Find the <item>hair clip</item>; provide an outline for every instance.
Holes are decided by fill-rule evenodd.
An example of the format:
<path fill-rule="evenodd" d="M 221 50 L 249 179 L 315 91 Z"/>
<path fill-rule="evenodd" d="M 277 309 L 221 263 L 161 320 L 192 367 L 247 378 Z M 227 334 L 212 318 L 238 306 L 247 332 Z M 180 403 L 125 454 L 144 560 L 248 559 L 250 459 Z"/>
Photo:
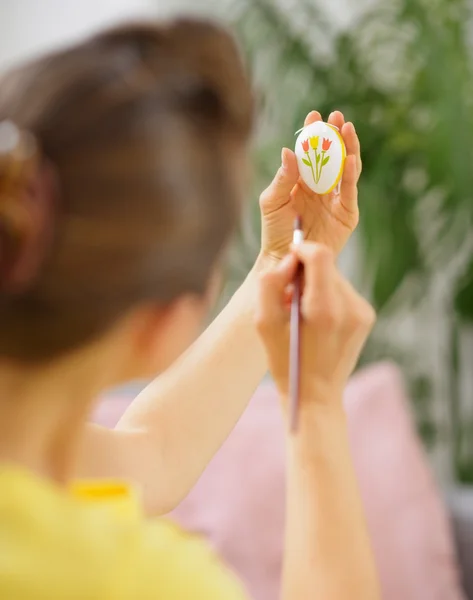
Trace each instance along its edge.
<path fill-rule="evenodd" d="M 18 145 L 20 140 L 20 134 L 19 130 L 13 122 L 9 120 L 5 120 L 0 123 L 0 154 L 6 154 L 13 151 Z"/>
<path fill-rule="evenodd" d="M 52 165 L 43 159 L 34 135 L 17 127 L 12 121 L 1 121 L 0 127 L 0 292 L 7 295 L 21 293 L 29 287 L 37 277 L 44 259 L 52 244 L 55 203 L 57 196 L 57 177 Z"/>
<path fill-rule="evenodd" d="M 37 165 L 39 156 L 37 143 L 33 135 L 28 132 L 22 130 L 9 120 L 0 121 L 0 199 L 9 197 L 1 192 L 10 192 L 10 188 L 23 185 L 25 181 L 31 174 Z"/>

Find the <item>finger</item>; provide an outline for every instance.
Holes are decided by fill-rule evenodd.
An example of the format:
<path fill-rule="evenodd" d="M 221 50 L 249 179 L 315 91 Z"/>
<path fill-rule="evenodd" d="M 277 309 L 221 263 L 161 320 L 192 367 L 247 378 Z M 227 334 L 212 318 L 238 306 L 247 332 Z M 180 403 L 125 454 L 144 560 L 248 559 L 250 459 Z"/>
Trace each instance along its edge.
<path fill-rule="evenodd" d="M 357 175 L 358 179 L 361 174 L 362 168 L 362 164 L 360 146 L 360 142 L 353 123 L 349 122 L 342 127 L 341 133 L 345 143 L 347 154 L 347 156 L 353 155 L 356 160 Z"/>
<path fill-rule="evenodd" d="M 304 127 L 305 127 L 313 123 L 318 121 L 322 121 L 322 117 L 319 111 L 311 111 L 307 116 L 305 119 L 304 123 Z"/>
<path fill-rule="evenodd" d="M 286 297 L 286 291 L 288 287 L 294 279 L 298 263 L 297 259 L 292 252 L 280 262 L 277 267 L 268 270 L 260 275 L 259 298 L 257 313 L 257 322 L 261 328 L 273 323 L 279 322 L 283 319 L 287 319 L 287 311 L 285 307 Z"/>
<path fill-rule="evenodd" d="M 284 290 L 283 303 L 286 310 L 290 309 L 294 293 L 294 286 L 293 284 L 289 284 Z"/>
<path fill-rule="evenodd" d="M 302 211 L 306 201 L 310 201 L 314 197 L 315 193 L 300 177 L 298 181 L 292 192 L 293 202 L 296 210 Z M 301 206 L 299 206 L 301 198 L 302 193 L 305 197 Z"/>
<path fill-rule="evenodd" d="M 326 247 L 320 244 L 309 242 L 304 242 L 299 245 L 293 245 L 292 250 L 304 266 L 304 270 L 305 288 L 303 298 L 303 307 L 306 314 L 312 313 L 315 307 L 321 308 L 321 305 L 330 304 L 330 300 L 334 296 L 336 276 L 336 272 L 333 253 Z"/>
<path fill-rule="evenodd" d="M 284 300 L 286 307 L 290 307 L 293 297 L 295 288 L 294 283 L 290 283 L 286 288 L 284 292 Z M 299 283 L 299 292 L 301 296 L 304 294 L 305 288 L 305 282 L 304 277 L 302 277 Z"/>
<path fill-rule="evenodd" d="M 330 114 L 330 115 L 328 119 L 328 123 L 338 128 L 339 131 L 341 131 L 345 123 L 344 114 L 339 111 L 335 111 Z"/>
<path fill-rule="evenodd" d="M 340 202 L 347 211 L 353 214 L 358 214 L 358 189 L 357 185 L 359 179 L 357 170 L 356 159 L 353 155 L 350 155 L 346 158 L 340 190 Z"/>
<path fill-rule="evenodd" d="M 260 206 L 263 214 L 267 214 L 275 210 L 288 203 L 291 197 L 291 192 L 297 182 L 299 175 L 296 156 L 293 151 L 283 147 L 281 155 L 281 165 L 271 183 L 262 193 L 260 197 Z"/>

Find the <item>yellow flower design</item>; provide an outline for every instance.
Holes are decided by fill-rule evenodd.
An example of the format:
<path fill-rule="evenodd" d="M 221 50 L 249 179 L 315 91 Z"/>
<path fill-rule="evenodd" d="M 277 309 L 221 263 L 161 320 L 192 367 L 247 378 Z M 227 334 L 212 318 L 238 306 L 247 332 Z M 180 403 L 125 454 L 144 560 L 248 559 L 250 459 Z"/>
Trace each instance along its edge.
<path fill-rule="evenodd" d="M 319 136 L 314 136 L 309 138 L 310 145 L 313 150 L 317 150 L 319 142 Z"/>

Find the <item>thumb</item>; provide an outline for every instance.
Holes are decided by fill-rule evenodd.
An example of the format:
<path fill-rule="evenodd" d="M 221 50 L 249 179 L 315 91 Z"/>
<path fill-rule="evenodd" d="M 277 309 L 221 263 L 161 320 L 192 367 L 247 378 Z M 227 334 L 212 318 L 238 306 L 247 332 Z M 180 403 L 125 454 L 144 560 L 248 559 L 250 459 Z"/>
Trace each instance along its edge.
<path fill-rule="evenodd" d="M 298 180 L 299 174 L 295 153 L 287 148 L 283 148 L 281 155 L 281 165 L 271 183 L 262 193 L 260 197 L 260 205 L 263 215 L 271 212 L 279 208 L 290 201 L 291 192 Z"/>
<path fill-rule="evenodd" d="M 297 269 L 298 261 L 295 255 L 291 253 L 284 258 L 277 266 L 261 274 L 260 279 L 259 293 L 257 313 L 257 320 L 262 326 L 266 325 L 270 327 L 273 324 L 287 318 L 286 301 L 286 288 L 293 280 Z"/>

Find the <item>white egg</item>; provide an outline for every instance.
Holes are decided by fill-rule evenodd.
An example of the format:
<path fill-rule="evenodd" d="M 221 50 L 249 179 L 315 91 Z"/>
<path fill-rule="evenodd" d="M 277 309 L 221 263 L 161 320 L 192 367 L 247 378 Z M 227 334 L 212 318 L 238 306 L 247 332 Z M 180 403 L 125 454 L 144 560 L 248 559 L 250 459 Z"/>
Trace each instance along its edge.
<path fill-rule="evenodd" d="M 296 141 L 295 152 L 297 158 L 300 176 L 306 185 L 315 192 L 319 194 L 327 194 L 334 190 L 340 182 L 342 177 L 346 155 L 346 148 L 343 140 L 337 128 L 324 122 L 320 121 L 311 124 L 303 128 Z"/>

